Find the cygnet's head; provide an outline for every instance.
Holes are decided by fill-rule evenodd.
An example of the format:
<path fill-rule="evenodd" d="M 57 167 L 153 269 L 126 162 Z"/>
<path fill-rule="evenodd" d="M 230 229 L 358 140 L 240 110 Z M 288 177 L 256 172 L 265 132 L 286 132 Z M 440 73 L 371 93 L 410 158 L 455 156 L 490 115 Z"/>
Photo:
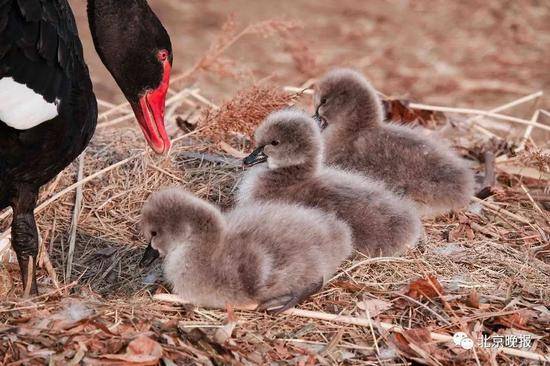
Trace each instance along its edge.
<path fill-rule="evenodd" d="M 331 125 L 342 125 L 353 129 L 367 125 L 374 125 L 382 122 L 383 118 L 383 108 L 375 90 L 362 74 L 351 69 L 340 68 L 332 70 L 328 73 L 316 84 L 314 98 L 315 118 L 323 129 Z"/>
<path fill-rule="evenodd" d="M 178 246 L 207 241 L 218 241 L 221 234 L 222 217 L 219 211 L 215 207 L 180 188 L 167 188 L 152 194 L 143 207 L 141 215 L 141 230 L 146 240 L 149 244 L 140 263 L 143 266 L 150 265 L 159 256 L 166 256 Z"/>
<path fill-rule="evenodd" d="M 321 160 L 322 147 L 320 133 L 314 120 L 304 112 L 297 109 L 292 108 L 271 113 L 262 123 L 255 132 L 255 139 L 257 148 L 247 157 L 243 160 L 245 165 L 250 166 L 258 164 L 267 161 L 269 169 L 274 169 L 300 165 L 307 165 L 316 166 Z"/>

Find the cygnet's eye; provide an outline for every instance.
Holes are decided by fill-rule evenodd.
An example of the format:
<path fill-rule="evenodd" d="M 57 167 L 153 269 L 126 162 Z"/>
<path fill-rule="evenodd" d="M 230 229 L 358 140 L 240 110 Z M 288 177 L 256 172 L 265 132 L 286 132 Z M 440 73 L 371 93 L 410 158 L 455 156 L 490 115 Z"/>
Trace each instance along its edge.
<path fill-rule="evenodd" d="M 275 146 L 279 145 L 280 141 L 276 140 L 273 140 L 271 143 L 271 145 Z"/>
<path fill-rule="evenodd" d="M 326 103 L 327 101 L 327 97 L 322 97 L 320 100 L 320 105 L 322 105 Z"/>
<path fill-rule="evenodd" d="M 155 237 L 157 234 L 157 232 L 155 231 L 151 231 L 150 233 L 151 237 Z"/>

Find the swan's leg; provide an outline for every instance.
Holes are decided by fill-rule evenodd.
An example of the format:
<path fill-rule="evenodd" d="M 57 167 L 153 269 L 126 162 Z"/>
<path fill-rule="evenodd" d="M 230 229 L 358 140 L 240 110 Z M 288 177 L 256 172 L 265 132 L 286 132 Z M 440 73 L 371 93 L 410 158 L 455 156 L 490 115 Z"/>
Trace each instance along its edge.
<path fill-rule="evenodd" d="M 38 247 L 38 233 L 34 215 L 34 209 L 36 205 L 37 193 L 37 189 L 24 185 L 20 185 L 17 190 L 12 200 L 13 218 L 11 229 L 12 233 L 12 246 L 17 256 L 24 290 L 27 290 L 27 286 L 30 285 L 30 293 L 37 294 L 38 292 L 36 280 L 36 270 Z M 31 283 L 26 283 L 29 278 Z"/>

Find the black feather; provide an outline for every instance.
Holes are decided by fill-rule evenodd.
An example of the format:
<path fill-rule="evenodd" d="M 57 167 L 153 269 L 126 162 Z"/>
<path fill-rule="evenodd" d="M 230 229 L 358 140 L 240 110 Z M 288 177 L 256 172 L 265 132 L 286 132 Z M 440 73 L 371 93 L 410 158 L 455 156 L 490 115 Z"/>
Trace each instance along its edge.
<path fill-rule="evenodd" d="M 62 69 L 65 69 L 67 61 L 67 53 L 66 44 L 61 37 L 58 41 L 57 57 L 57 61 Z"/>
<path fill-rule="evenodd" d="M 51 61 L 55 59 L 57 55 L 57 44 L 58 46 L 57 37 L 57 33 L 55 27 L 44 21 L 40 21 L 40 34 L 37 46 L 39 54 L 43 56 L 46 60 Z"/>
<path fill-rule="evenodd" d="M 39 22 L 30 22 L 21 27 L 22 32 L 20 37 L 17 43 L 20 47 L 31 48 L 35 49 L 38 41 L 39 31 Z"/>
<path fill-rule="evenodd" d="M 59 9 L 59 5 L 57 2 L 48 0 L 49 1 L 42 1 L 42 19 L 52 24 L 59 24 L 60 22 Z"/>
<path fill-rule="evenodd" d="M 35 22 L 41 20 L 42 9 L 41 4 L 39 0 L 17 0 L 19 7 L 21 13 L 26 20 L 31 22 Z"/>
<path fill-rule="evenodd" d="M 5 5 L 0 4 L 0 35 L 3 34 L 3 33 L 7 26 L 9 19 L 9 12 L 8 5 L 3 4 Z"/>

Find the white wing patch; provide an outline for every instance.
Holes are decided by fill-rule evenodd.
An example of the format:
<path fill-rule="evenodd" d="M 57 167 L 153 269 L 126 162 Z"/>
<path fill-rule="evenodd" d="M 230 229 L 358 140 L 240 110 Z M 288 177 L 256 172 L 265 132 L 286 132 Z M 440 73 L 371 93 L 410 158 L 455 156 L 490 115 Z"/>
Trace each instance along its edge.
<path fill-rule="evenodd" d="M 0 120 L 9 126 L 19 130 L 29 129 L 53 118 L 58 115 L 58 111 L 59 99 L 52 103 L 48 103 L 42 96 L 26 86 L 17 82 L 12 77 L 5 77 L 0 79 Z"/>

